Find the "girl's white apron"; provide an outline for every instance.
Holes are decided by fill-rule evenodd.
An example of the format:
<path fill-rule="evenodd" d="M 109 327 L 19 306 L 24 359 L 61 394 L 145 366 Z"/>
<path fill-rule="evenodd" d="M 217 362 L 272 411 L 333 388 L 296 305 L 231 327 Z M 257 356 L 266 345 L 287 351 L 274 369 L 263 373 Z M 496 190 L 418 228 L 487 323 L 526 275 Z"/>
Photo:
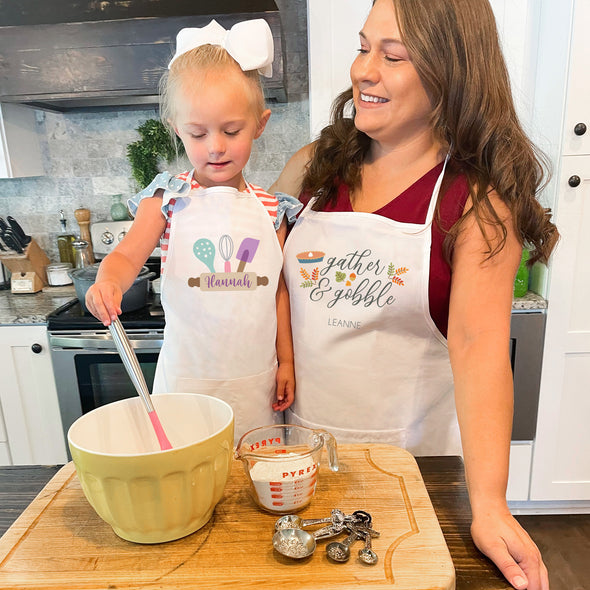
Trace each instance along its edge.
<path fill-rule="evenodd" d="M 428 297 L 431 225 L 446 163 L 433 191 L 425 224 L 400 223 L 375 214 L 351 212 L 316 212 L 308 205 L 301 214 L 286 243 L 284 250 L 284 271 L 290 295 L 297 386 L 294 405 L 287 412 L 286 421 L 329 431 L 341 442 L 385 442 L 405 448 L 416 455 L 462 454 L 454 401 L 453 381 L 446 343 L 430 317 Z"/>
<path fill-rule="evenodd" d="M 177 198 L 173 213 L 167 254 L 162 277 L 161 298 L 166 320 L 163 346 L 159 357 L 154 384 L 154 392 L 203 393 L 223 399 L 234 409 L 236 439 L 249 429 L 282 421 L 282 415 L 272 411 L 271 404 L 275 396 L 276 356 L 276 291 L 282 264 L 282 252 L 269 214 L 253 191 L 241 192 L 230 187 L 194 188 L 187 197 Z"/>

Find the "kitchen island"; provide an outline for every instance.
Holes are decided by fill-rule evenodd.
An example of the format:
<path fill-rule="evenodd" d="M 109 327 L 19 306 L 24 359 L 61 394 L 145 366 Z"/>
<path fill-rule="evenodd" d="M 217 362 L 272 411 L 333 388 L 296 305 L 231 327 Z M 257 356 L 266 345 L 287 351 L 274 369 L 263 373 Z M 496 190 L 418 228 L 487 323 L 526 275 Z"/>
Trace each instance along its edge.
<path fill-rule="evenodd" d="M 507 590 L 511 588 L 494 565 L 475 548 L 470 535 L 470 511 L 462 460 L 458 457 L 420 457 L 417 462 L 451 555 L 456 572 L 456 590 L 476 589 L 481 590 Z M 20 466 L 0 468 L 0 533 L 3 533 L 20 512 L 25 509 L 43 487 L 59 469 L 59 466 Z"/>

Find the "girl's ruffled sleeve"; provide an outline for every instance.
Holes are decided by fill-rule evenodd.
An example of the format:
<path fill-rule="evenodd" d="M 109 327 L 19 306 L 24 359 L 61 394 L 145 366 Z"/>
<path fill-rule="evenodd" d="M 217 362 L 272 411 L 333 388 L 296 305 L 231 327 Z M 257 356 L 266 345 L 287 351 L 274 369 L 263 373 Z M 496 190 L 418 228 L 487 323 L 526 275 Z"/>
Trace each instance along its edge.
<path fill-rule="evenodd" d="M 127 201 L 127 205 L 130 212 L 133 217 L 135 216 L 141 200 L 147 197 L 153 197 L 157 190 L 161 189 L 165 191 L 161 210 L 166 216 L 168 207 L 169 201 L 188 194 L 191 189 L 190 183 L 172 175 L 168 172 L 162 172 L 156 176 L 152 182 L 145 188 Z"/>
<path fill-rule="evenodd" d="M 276 192 L 275 195 L 278 201 L 277 216 L 275 223 L 275 229 L 279 228 L 285 216 L 288 224 L 293 224 L 296 220 L 298 214 L 304 206 L 297 198 L 282 192 Z"/>

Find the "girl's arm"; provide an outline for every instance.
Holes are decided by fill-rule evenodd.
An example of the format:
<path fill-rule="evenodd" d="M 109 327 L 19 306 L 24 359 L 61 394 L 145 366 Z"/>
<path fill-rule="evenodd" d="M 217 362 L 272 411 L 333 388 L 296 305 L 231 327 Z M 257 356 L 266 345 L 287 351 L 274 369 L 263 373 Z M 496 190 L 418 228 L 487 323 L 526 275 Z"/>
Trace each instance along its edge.
<path fill-rule="evenodd" d="M 156 196 L 142 199 L 133 223 L 125 236 L 112 252 L 106 256 L 100 265 L 95 283 L 88 289 L 86 296 L 86 304 L 90 312 L 105 325 L 109 325 L 112 319 L 121 313 L 121 301 L 124 292 L 128 290 L 139 273 L 146 260 L 157 245 L 166 225 L 166 221 L 160 208 L 162 204 L 162 190 Z"/>
<path fill-rule="evenodd" d="M 276 298 L 277 312 L 277 353 L 278 361 L 277 384 L 277 400 L 273 405 L 274 411 L 284 411 L 293 403 L 295 391 L 294 357 L 292 339 L 290 316 L 290 306 L 289 295 L 282 271 L 279 277 L 279 281 Z M 287 228 L 286 217 L 277 231 L 277 235 L 282 250 L 286 238 Z"/>
<path fill-rule="evenodd" d="M 472 215 L 459 234 L 453 253 L 451 295 L 449 315 L 448 346 L 454 376 L 456 405 L 461 432 L 467 482 L 473 517 L 471 530 L 474 541 L 480 550 L 493 560 L 511 584 L 517 589 L 548 590 L 547 572 L 537 547 L 509 512 L 506 499 L 513 406 L 513 385 L 509 352 L 510 320 L 514 279 L 520 260 L 522 250 L 514 230 L 510 213 L 498 196 L 492 192 L 490 199 L 496 211 L 506 224 L 508 234 L 504 248 L 490 260 L 485 260 L 486 245 L 483 230 L 493 243 L 497 238 L 495 226 L 491 223 L 480 228 Z"/>

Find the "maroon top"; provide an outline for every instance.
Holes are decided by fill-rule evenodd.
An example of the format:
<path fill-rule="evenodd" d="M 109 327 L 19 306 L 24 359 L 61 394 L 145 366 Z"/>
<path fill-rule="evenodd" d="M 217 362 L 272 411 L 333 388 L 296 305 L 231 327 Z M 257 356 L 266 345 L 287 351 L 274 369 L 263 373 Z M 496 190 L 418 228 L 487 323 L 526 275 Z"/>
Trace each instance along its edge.
<path fill-rule="evenodd" d="M 448 166 L 441 190 L 443 196 L 440 206 L 440 226 L 436 217 L 432 225 L 432 239 L 430 259 L 429 292 L 429 306 L 431 317 L 442 334 L 446 337 L 447 333 L 451 282 L 451 269 L 443 254 L 443 244 L 446 233 L 462 215 L 469 192 L 467 180 L 464 175 L 450 172 Z M 442 161 L 395 198 L 374 213 L 399 222 L 414 223 L 425 223 L 432 192 L 443 166 Z M 353 212 L 347 185 L 341 184 L 338 191 L 336 203 L 332 206 L 328 206 L 324 211 L 343 212 Z M 309 203 L 310 195 L 302 194 L 299 199 L 305 204 Z"/>

